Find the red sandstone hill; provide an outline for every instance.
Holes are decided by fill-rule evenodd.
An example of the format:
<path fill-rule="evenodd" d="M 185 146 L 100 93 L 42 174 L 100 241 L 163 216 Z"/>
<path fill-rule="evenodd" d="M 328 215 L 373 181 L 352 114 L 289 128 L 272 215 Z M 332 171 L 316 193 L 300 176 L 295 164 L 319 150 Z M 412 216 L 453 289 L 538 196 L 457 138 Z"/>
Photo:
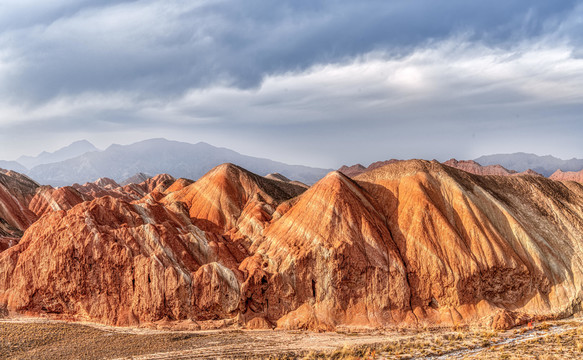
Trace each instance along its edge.
<path fill-rule="evenodd" d="M 520 173 L 514 170 L 509 170 L 500 165 L 493 165 L 483 166 L 476 162 L 472 160 L 463 160 L 459 161 L 455 159 L 451 159 L 443 163 L 445 165 L 477 175 L 486 175 L 509 176 L 518 176 L 522 175 L 537 176 L 542 176 L 542 175 L 530 169 L 527 170 Z"/>
<path fill-rule="evenodd" d="M 442 164 L 477 175 L 515 176 L 520 175 L 542 176 L 542 175 L 530 169 L 519 173 L 514 170 L 509 170 L 499 165 L 493 165 L 483 166 L 472 160 L 462 160 L 450 159 Z M 371 164 L 367 167 L 365 167 L 360 164 L 349 166 L 343 165 L 338 171 L 349 177 L 353 178 L 359 175 L 373 170 L 380 167 L 396 163 L 402 160 L 391 159 L 393 160 L 379 161 Z"/>
<path fill-rule="evenodd" d="M 558 181 L 574 181 L 583 184 L 583 170 L 582 170 L 578 172 L 564 172 L 559 169 L 548 178 Z"/>
<path fill-rule="evenodd" d="M 338 171 L 351 178 L 359 175 L 363 173 L 383 166 L 393 164 L 402 160 L 391 159 L 391 160 L 382 161 L 378 161 L 371 164 L 367 167 L 362 166 L 364 165 L 358 164 L 350 166 L 343 165 Z"/>
<path fill-rule="evenodd" d="M 583 185 L 531 176 L 478 176 L 439 163 L 415 160 L 397 162 L 365 172 L 353 179 L 334 171 L 307 190 L 280 179 L 267 179 L 230 164 L 218 166 L 194 183 L 183 180 L 146 187 L 151 192 L 140 200 L 132 201 L 107 196 L 79 203 L 58 201 L 53 191 L 39 189 L 37 196 L 49 192 L 56 204 L 39 199 L 32 208 L 44 215 L 25 231 L 21 241 L 0 253 L 0 305 L 17 312 L 48 313 L 120 325 L 128 325 L 165 319 L 234 319 L 249 326 L 290 328 L 333 329 L 340 325 L 378 326 L 427 324 L 436 325 L 490 324 L 495 327 L 509 327 L 531 318 L 565 317 L 579 311 L 583 297 Z"/>
<path fill-rule="evenodd" d="M 50 186 L 42 186 L 37 189 L 36 194 L 28 204 L 28 208 L 39 217 L 51 211 L 68 210 L 80 203 L 93 199 L 93 197 L 82 193 L 71 187 L 63 187 L 56 189 Z"/>
<path fill-rule="evenodd" d="M 28 209 L 28 204 L 35 194 L 36 190 L 40 185 L 26 176 L 15 172 L 0 169 L 0 237 L 20 237 L 23 231 L 31 225 L 37 218 L 35 214 Z"/>

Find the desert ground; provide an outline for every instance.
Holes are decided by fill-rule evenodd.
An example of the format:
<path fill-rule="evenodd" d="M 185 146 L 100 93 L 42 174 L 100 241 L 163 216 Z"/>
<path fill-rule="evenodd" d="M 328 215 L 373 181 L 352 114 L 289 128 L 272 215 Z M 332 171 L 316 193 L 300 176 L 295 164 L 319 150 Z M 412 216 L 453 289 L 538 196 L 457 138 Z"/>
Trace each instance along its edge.
<path fill-rule="evenodd" d="M 11 318 L 0 320 L 0 359 L 7 359 L 345 359 L 577 359 L 583 357 L 583 319 L 578 318 L 538 323 L 505 331 L 498 331 L 476 328 L 440 329 L 436 328 L 367 330 L 361 329 L 341 330 L 334 332 L 325 332 L 229 329 L 225 330 L 187 331 L 155 330 L 143 328 L 110 327 L 91 323 L 77 323 L 39 318 Z"/>

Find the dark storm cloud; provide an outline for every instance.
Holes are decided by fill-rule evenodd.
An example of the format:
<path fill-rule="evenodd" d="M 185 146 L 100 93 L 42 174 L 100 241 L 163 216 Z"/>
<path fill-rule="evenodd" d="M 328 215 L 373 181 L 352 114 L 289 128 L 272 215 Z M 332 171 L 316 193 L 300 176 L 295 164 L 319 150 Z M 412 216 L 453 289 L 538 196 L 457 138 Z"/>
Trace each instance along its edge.
<path fill-rule="evenodd" d="M 85 137 L 103 147 L 113 142 L 124 143 L 160 136 L 186 141 L 204 141 L 260 156 L 327 167 L 352 162 L 369 162 L 390 157 L 467 158 L 500 151 L 524 151 L 583 157 L 581 113 L 583 106 L 583 1 L 446 1 L 422 0 L 372 1 L 208 1 L 164 0 L 130 1 L 58 0 L 49 2 L 7 0 L 0 3 L 0 159 L 54 149 Z"/>
<path fill-rule="evenodd" d="M 5 5 L 0 18 L 0 49 L 4 50 L 3 61 L 14 66 L 1 78 L 0 89 L 4 98 L 8 96 L 19 100 L 40 101 L 56 96 L 83 92 L 136 91 L 148 96 L 172 97 L 190 88 L 199 88 L 219 83 L 245 88 L 258 86 L 266 75 L 303 70 L 317 64 L 343 61 L 376 50 L 387 51 L 396 56 L 403 55 L 418 46 L 460 33 L 468 33 L 472 40 L 503 46 L 507 43 L 538 35 L 559 25 L 563 16 L 573 8 L 575 1 L 500 1 L 480 2 L 456 1 L 263 1 L 136 1 L 132 2 L 96 1 L 64 1 L 44 6 Z"/>

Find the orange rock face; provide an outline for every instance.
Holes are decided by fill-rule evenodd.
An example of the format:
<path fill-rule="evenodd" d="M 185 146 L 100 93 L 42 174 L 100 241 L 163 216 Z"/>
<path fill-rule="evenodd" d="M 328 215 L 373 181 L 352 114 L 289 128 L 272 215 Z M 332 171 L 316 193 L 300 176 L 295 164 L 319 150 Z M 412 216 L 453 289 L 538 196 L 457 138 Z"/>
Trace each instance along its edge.
<path fill-rule="evenodd" d="M 160 176 L 128 189 L 103 183 L 93 185 L 123 195 L 91 198 L 71 188 L 40 188 L 27 206 L 41 217 L 27 229 L 17 245 L 0 238 L 0 305 L 16 311 L 59 314 L 111 324 L 128 325 L 160 320 L 192 319 L 197 320 L 235 319 L 251 328 L 304 328 L 329 331 L 340 325 L 356 326 L 481 324 L 504 329 L 534 318 L 565 317 L 579 310 L 583 295 L 583 185 L 573 182 L 559 182 L 536 176 L 477 176 L 437 162 L 401 161 L 375 168 L 351 178 L 334 171 L 308 189 L 274 175 L 267 179 L 230 164 L 218 166 L 196 182 Z"/>

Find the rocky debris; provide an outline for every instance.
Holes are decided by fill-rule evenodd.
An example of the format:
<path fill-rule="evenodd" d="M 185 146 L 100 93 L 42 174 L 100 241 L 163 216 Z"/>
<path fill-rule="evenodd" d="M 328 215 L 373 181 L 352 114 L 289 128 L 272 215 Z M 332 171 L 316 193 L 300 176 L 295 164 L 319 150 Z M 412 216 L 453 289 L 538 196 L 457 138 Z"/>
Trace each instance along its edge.
<path fill-rule="evenodd" d="M 497 330 L 508 330 L 517 326 L 523 325 L 528 323 L 531 319 L 531 318 L 522 314 L 511 311 L 505 310 L 501 310 L 493 316 L 491 325 L 492 329 Z"/>

